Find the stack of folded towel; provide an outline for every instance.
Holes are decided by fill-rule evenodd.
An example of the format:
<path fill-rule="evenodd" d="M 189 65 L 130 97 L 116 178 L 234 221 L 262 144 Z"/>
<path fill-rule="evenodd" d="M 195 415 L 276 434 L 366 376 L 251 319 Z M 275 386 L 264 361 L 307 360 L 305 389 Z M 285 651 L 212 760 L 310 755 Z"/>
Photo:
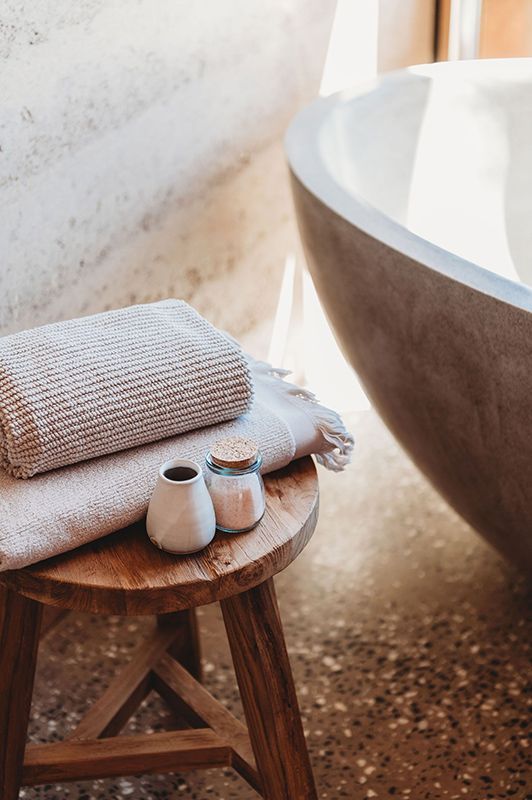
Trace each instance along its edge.
<path fill-rule="evenodd" d="M 310 393 L 284 381 L 286 373 L 247 357 L 236 342 L 212 326 L 183 301 L 167 300 L 58 323 L 0 338 L 0 570 L 19 568 L 77 547 L 134 522 L 145 514 L 161 462 L 180 456 L 202 462 L 211 443 L 227 435 L 254 438 L 262 452 L 264 473 L 279 468 L 298 457 L 313 453 L 327 468 L 339 470 L 348 462 L 354 442 L 336 413 L 319 405 Z"/>

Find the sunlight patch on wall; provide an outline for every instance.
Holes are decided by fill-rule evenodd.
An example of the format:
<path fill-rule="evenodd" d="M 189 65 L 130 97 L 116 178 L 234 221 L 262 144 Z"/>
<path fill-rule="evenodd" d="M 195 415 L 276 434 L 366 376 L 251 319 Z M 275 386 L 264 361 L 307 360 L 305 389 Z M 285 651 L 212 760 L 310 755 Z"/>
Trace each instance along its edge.
<path fill-rule="evenodd" d="M 306 269 L 302 271 L 303 291 L 304 366 L 306 383 L 317 395 L 324 404 L 332 407 L 341 412 L 366 409 L 371 407 L 355 373 L 342 355 L 320 303 L 310 275 Z"/>
<path fill-rule="evenodd" d="M 305 267 L 291 254 L 287 255 L 269 348 L 268 359 L 270 363 L 292 370 L 293 378 L 316 393 L 320 400 L 342 412 L 367 409 L 369 403 L 354 372 L 341 353 L 322 308 L 310 276 Z M 377 71 L 379 0 L 338 0 L 321 81 L 320 94 L 325 96 L 376 76 Z"/>
<path fill-rule="evenodd" d="M 325 96 L 346 88 L 354 83 L 373 77 L 377 71 L 378 41 L 378 26 L 379 4 L 378 0 L 338 0 L 320 87 L 320 95 Z"/>
<path fill-rule="evenodd" d="M 292 379 L 314 392 L 321 402 L 334 408 L 342 413 L 368 409 L 370 405 L 355 373 L 341 353 L 320 303 L 311 278 L 307 270 L 297 262 L 293 254 L 289 254 L 286 259 L 267 360 L 276 366 L 291 370 Z"/>
<path fill-rule="evenodd" d="M 267 360 L 271 364 L 278 366 L 284 366 L 290 329 L 290 323 L 292 315 L 294 290 L 294 280 L 296 264 L 294 253 L 289 253 L 286 258 L 276 311 L 272 333 L 270 341 Z"/>

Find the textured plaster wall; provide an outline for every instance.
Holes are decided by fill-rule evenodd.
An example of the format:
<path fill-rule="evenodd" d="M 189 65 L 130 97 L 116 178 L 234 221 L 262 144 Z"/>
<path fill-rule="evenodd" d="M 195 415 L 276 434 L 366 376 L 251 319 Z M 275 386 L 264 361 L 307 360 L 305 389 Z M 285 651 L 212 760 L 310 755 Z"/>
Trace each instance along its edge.
<path fill-rule="evenodd" d="M 280 137 L 293 112 L 317 93 L 335 4 L 334 0 L 279 0 L 268 4 L 257 0 L 203 0 L 197 3 L 172 0 L 42 0 L 29 4 L 3 2 L 0 26 L 0 331 L 6 332 L 60 318 L 173 294 L 191 299 L 214 320 L 239 334 L 273 310 L 284 256 L 294 246 L 295 236 Z"/>
<path fill-rule="evenodd" d="M 336 0 L 76 0 L 34 0 L 30 3 L 2 0 L 0 24 L 0 333 L 116 306 L 174 295 L 187 298 L 215 322 L 241 336 L 270 318 L 275 308 L 285 256 L 298 246 L 282 146 L 282 134 L 292 115 L 318 92 Z M 425 59 L 430 33 L 425 0 L 374 0 L 379 3 L 381 69 Z"/>

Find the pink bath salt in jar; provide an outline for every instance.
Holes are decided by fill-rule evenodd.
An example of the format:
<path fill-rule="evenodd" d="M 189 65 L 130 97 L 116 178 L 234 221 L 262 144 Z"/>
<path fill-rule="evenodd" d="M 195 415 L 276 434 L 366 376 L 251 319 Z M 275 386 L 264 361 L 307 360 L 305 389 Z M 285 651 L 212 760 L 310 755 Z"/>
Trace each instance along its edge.
<path fill-rule="evenodd" d="M 228 533 L 239 533 L 251 530 L 261 519 L 265 510 L 265 501 L 264 486 L 260 471 L 262 457 L 256 443 L 249 439 L 241 437 L 231 437 L 217 441 L 210 449 L 206 457 L 207 468 L 205 477 L 214 507 L 217 530 Z"/>

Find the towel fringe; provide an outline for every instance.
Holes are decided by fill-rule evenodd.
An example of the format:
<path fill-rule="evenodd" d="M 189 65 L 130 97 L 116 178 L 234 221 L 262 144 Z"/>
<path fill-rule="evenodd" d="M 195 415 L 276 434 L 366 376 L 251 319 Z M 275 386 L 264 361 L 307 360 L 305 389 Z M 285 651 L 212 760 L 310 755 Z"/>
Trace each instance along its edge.
<path fill-rule="evenodd" d="M 314 454 L 318 462 L 330 471 L 341 472 L 350 462 L 355 443 L 353 435 L 347 430 L 339 414 L 333 410 L 320 404 L 314 393 L 307 389 L 300 387 L 285 380 L 287 376 L 291 374 L 290 370 L 275 367 L 264 361 L 257 361 L 248 356 L 254 373 L 260 374 L 262 380 L 266 382 L 277 392 L 293 401 L 310 416 L 316 429 L 322 436 L 328 447 L 322 451 Z"/>

